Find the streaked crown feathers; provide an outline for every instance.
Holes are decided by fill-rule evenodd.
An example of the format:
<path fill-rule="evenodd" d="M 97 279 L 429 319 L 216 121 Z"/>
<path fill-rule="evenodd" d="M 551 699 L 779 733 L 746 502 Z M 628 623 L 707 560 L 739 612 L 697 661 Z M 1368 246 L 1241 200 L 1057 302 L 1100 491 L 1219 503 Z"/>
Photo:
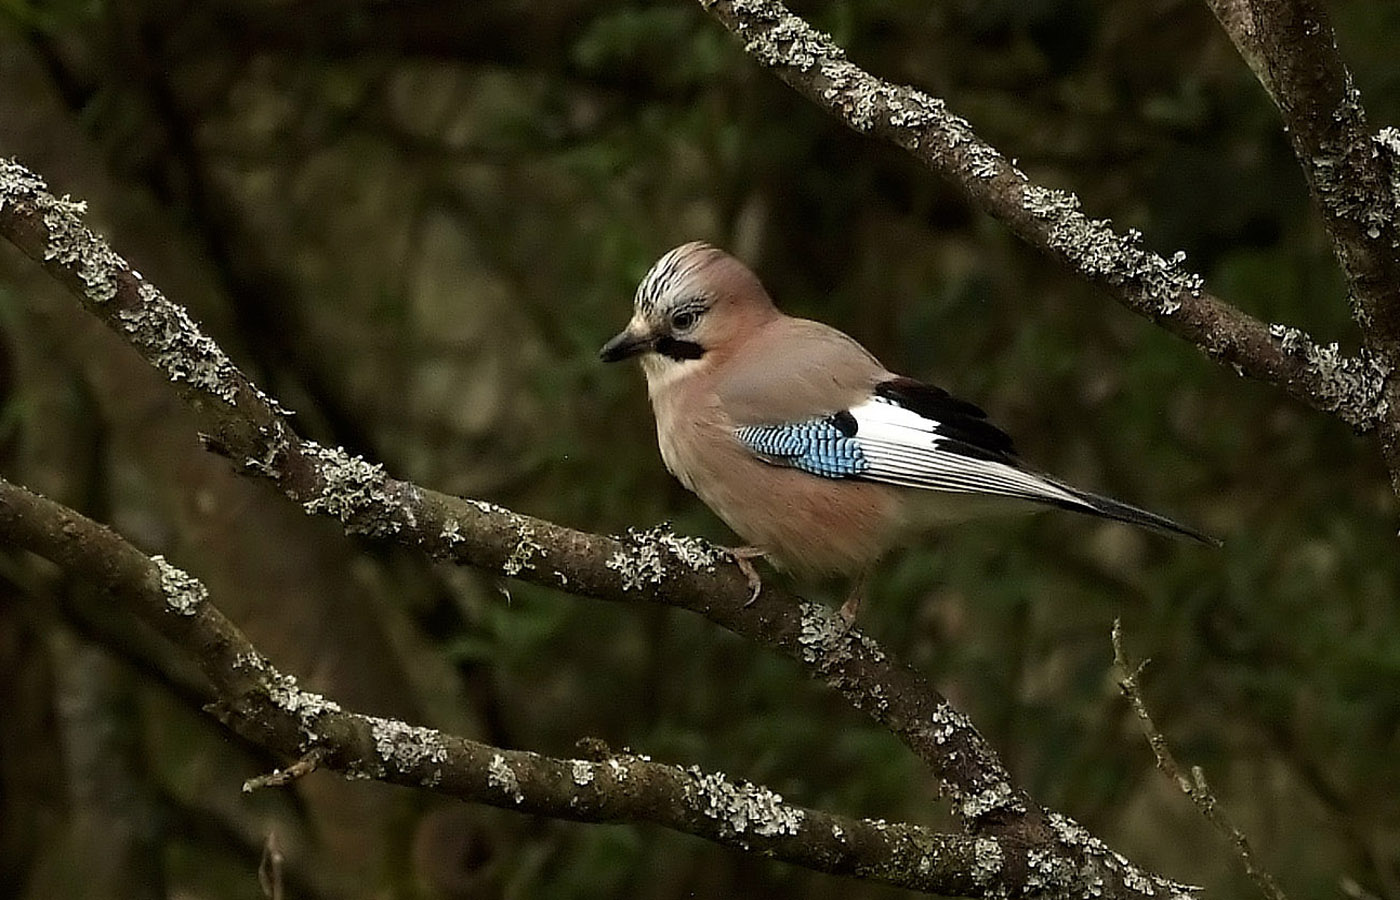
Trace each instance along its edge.
<path fill-rule="evenodd" d="M 706 242 L 694 241 L 679 246 L 666 253 L 651 267 L 638 286 L 634 301 L 636 310 L 644 316 L 649 316 L 668 299 L 676 299 L 677 290 L 692 276 L 708 264 L 727 255 L 722 251 Z"/>

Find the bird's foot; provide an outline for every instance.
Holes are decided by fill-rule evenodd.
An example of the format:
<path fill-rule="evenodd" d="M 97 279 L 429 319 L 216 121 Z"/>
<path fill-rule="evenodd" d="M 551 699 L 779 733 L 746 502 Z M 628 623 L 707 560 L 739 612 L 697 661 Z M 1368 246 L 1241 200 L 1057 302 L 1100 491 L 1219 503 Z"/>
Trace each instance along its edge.
<path fill-rule="evenodd" d="M 766 554 L 761 548 L 749 546 L 725 548 L 746 578 L 750 589 L 750 594 L 743 607 L 751 606 L 757 599 L 761 591 L 762 581 L 757 571 L 750 560 L 762 557 Z"/>
<path fill-rule="evenodd" d="M 847 630 L 853 627 L 860 608 L 863 602 L 865 590 L 865 576 L 861 575 L 854 583 L 849 594 L 839 610 L 839 615 L 845 623 Z"/>
<path fill-rule="evenodd" d="M 863 598 L 858 593 L 852 593 L 845 601 L 839 609 L 839 615 L 845 623 L 848 628 L 854 625 Z"/>

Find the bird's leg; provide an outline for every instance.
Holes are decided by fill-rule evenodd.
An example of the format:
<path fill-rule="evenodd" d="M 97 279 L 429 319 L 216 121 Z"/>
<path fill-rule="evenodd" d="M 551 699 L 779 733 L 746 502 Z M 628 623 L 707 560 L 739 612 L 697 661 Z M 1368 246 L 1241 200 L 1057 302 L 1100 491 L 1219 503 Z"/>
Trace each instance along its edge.
<path fill-rule="evenodd" d="M 863 572 L 854 579 L 849 595 L 839 609 L 839 614 L 849 628 L 853 626 L 858 613 L 863 601 L 868 573 Z"/>
<path fill-rule="evenodd" d="M 757 571 L 750 560 L 765 556 L 763 549 L 754 546 L 740 546 L 742 547 L 726 548 L 737 566 L 747 579 L 750 590 L 750 596 L 742 606 L 747 607 L 752 605 L 758 597 L 762 587 L 762 581 Z"/>

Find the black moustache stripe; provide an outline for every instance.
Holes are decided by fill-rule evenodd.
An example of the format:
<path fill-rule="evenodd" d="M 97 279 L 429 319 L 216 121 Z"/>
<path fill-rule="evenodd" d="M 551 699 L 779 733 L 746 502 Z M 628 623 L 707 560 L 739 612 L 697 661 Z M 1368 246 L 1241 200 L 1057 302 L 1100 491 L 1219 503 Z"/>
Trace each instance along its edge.
<path fill-rule="evenodd" d="M 674 360 L 690 360 L 702 358 L 705 351 L 703 347 L 696 343 L 669 337 L 661 337 L 656 341 L 655 350 L 662 355 Z"/>

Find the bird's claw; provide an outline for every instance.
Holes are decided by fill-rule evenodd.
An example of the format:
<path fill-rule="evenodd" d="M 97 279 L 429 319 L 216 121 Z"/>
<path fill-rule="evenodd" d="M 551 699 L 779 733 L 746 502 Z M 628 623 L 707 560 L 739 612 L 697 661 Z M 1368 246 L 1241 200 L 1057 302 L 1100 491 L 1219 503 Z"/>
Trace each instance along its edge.
<path fill-rule="evenodd" d="M 729 548 L 729 552 L 736 565 L 746 577 L 750 590 L 749 596 L 743 605 L 743 609 L 749 607 L 757 600 L 762 588 L 762 581 L 756 569 L 750 560 L 764 555 L 761 549 L 754 547 L 741 547 L 737 548 Z"/>

